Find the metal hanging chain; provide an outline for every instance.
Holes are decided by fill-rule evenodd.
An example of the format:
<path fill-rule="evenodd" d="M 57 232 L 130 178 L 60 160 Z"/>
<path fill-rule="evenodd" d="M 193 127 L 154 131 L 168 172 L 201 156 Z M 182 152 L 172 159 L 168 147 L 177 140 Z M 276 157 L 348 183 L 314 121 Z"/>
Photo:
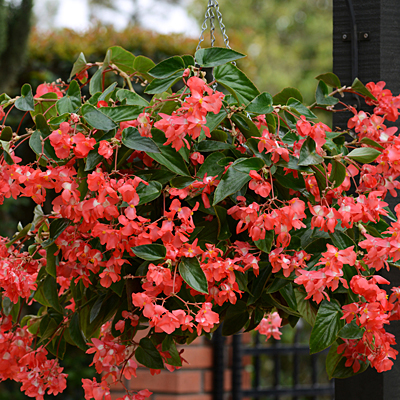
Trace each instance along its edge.
<path fill-rule="evenodd" d="M 211 47 L 214 47 L 215 41 L 215 15 L 216 15 L 221 31 L 226 48 L 230 49 L 231 48 L 229 44 L 229 39 L 226 33 L 226 28 L 222 20 L 222 13 L 220 12 L 219 5 L 217 0 L 209 0 L 207 8 L 205 15 L 205 19 L 203 23 L 198 45 L 197 46 L 196 51 L 201 48 L 201 44 L 204 40 L 204 34 L 208 27 L 207 24 L 207 20 L 210 20 L 210 29 Z"/>

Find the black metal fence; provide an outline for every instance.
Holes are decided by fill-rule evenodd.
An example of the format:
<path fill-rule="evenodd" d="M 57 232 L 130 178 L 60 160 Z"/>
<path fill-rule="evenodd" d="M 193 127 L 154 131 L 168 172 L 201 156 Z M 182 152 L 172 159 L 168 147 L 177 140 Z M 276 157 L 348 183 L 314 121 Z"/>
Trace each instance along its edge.
<path fill-rule="evenodd" d="M 285 326 L 281 342 L 270 339 L 265 343 L 265 337 L 257 333 L 252 334 L 250 343 L 244 343 L 243 339 L 241 334 L 235 335 L 232 341 L 231 352 L 232 384 L 231 400 L 334 400 L 334 382 L 328 380 L 325 370 L 325 361 L 327 350 L 318 354 L 310 355 L 308 341 L 310 329 L 300 323 L 295 329 Z M 215 400 L 223 399 L 223 386 L 222 377 L 216 369 L 214 385 L 216 389 L 220 386 L 220 394 L 215 393 Z M 215 339 L 215 344 L 221 346 L 224 340 L 220 337 Z M 220 351 L 216 360 L 217 364 L 223 360 L 223 355 Z M 249 386 L 249 377 L 251 382 Z"/>

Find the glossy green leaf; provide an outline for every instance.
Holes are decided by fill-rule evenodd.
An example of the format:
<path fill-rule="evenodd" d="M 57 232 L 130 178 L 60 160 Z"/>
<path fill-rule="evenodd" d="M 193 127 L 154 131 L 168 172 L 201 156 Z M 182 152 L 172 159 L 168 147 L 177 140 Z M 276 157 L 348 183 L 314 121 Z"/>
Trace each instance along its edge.
<path fill-rule="evenodd" d="M 305 106 L 297 99 L 293 98 L 289 98 L 286 105 L 290 108 L 291 111 L 298 114 L 299 115 L 303 115 L 308 119 L 315 119 L 318 117 L 311 111 Z"/>
<path fill-rule="evenodd" d="M 141 205 L 152 201 L 159 197 L 161 195 L 162 189 L 163 187 L 161 183 L 157 181 L 150 181 L 148 185 L 147 186 L 141 183 L 137 189 L 137 193 L 139 196 L 140 200 L 138 205 Z"/>
<path fill-rule="evenodd" d="M 246 105 L 251 102 L 254 98 L 260 94 L 259 90 L 255 86 L 244 73 L 235 66 L 231 64 L 224 64 L 226 65 L 219 66 L 214 69 L 214 76 L 216 81 L 225 88 L 238 100 L 240 105 L 242 104 Z"/>
<path fill-rule="evenodd" d="M 286 285 L 282 288 L 279 291 L 283 298 L 284 298 L 288 305 L 292 310 L 297 311 L 297 302 L 295 294 L 293 287 L 294 286 L 290 283 L 291 284 Z"/>
<path fill-rule="evenodd" d="M 108 102 L 116 88 L 118 84 L 117 82 L 114 82 L 104 90 L 101 94 L 98 99 L 98 101 L 104 101 Z"/>
<path fill-rule="evenodd" d="M 114 122 L 119 123 L 125 121 L 130 121 L 136 119 L 143 111 L 143 106 L 123 105 L 114 107 L 102 107 L 98 109 L 100 111 Z"/>
<path fill-rule="evenodd" d="M 372 94 L 357 77 L 352 84 L 352 89 L 361 94 L 375 101 L 377 101 L 377 100 Z"/>
<path fill-rule="evenodd" d="M 327 85 L 321 80 L 320 80 L 317 87 L 315 96 L 316 98 L 316 103 L 319 105 L 328 106 L 332 106 L 338 103 L 339 99 L 332 96 L 329 96 L 329 90 Z"/>
<path fill-rule="evenodd" d="M 91 78 L 90 80 L 89 87 L 89 92 L 92 96 L 96 93 L 98 92 L 102 92 L 102 68 L 100 67 L 94 74 Z"/>
<path fill-rule="evenodd" d="M 208 285 L 206 277 L 203 271 L 197 258 L 195 257 L 190 258 L 186 257 L 182 257 L 179 266 L 179 272 L 183 280 L 191 287 L 198 292 L 208 294 Z"/>
<path fill-rule="evenodd" d="M 24 84 L 21 89 L 21 95 L 15 102 L 15 107 L 20 110 L 23 111 L 33 111 L 35 110 L 34 105 L 34 100 L 31 86 L 28 84 Z"/>
<path fill-rule="evenodd" d="M 363 361 L 359 361 L 360 363 L 360 368 L 358 372 L 354 373 L 352 366 L 348 367 L 345 366 L 347 359 L 343 356 L 337 364 L 335 369 L 332 374 L 332 378 L 339 379 L 345 379 L 361 373 L 365 371 L 368 367 L 370 363 L 364 363 Z"/>
<path fill-rule="evenodd" d="M 133 127 L 128 127 L 122 131 L 122 143 L 127 147 L 134 150 L 149 152 L 154 153 L 160 153 L 159 149 L 155 142 L 150 138 L 141 136 L 137 128 Z"/>
<path fill-rule="evenodd" d="M 87 349 L 86 341 L 85 341 L 80 325 L 79 321 L 79 317 L 77 313 L 74 313 L 70 321 L 69 327 L 68 329 L 70 337 L 72 340 L 81 350 L 86 351 Z"/>
<path fill-rule="evenodd" d="M 70 225 L 71 221 L 67 219 L 63 218 L 59 218 L 52 221 L 50 225 L 50 232 L 49 239 L 48 239 L 42 243 L 42 247 L 46 249 L 46 248 L 50 247 L 66 228 Z"/>
<path fill-rule="evenodd" d="M 81 93 L 79 85 L 76 80 L 72 80 L 70 84 L 67 92 L 65 96 L 59 99 L 56 104 L 56 107 L 59 114 L 70 113 L 76 113 L 79 109 L 81 105 Z"/>
<path fill-rule="evenodd" d="M 174 56 L 164 60 L 159 63 L 147 72 L 155 78 L 160 79 L 168 78 L 175 73 L 185 68 L 184 62 L 182 58 L 178 56 Z"/>
<path fill-rule="evenodd" d="M 361 148 L 357 148 L 351 151 L 347 156 L 348 157 L 352 159 L 361 163 L 367 164 L 373 162 L 381 153 L 382 152 L 378 150 L 370 147 L 363 147 Z"/>
<path fill-rule="evenodd" d="M 249 298 L 247 302 L 248 305 L 254 304 L 260 297 L 266 286 L 269 282 L 271 275 L 272 271 L 272 267 L 269 262 L 266 266 L 262 266 L 263 262 L 260 262 L 260 269 L 258 277 L 254 279 L 251 287 L 250 294 Z"/>
<path fill-rule="evenodd" d="M 75 75 L 80 73 L 81 72 L 86 68 L 87 62 L 83 53 L 81 52 L 77 59 L 73 65 L 70 76 L 69 77 L 69 81 Z"/>
<path fill-rule="evenodd" d="M 226 240 L 230 238 L 232 234 L 231 233 L 229 227 L 227 223 L 227 212 L 226 208 L 218 206 L 214 206 L 214 208 L 218 221 L 218 240 L 222 240 L 220 241 Z"/>
<path fill-rule="evenodd" d="M 111 130 L 119 127 L 119 125 L 115 123 L 112 119 L 108 117 L 97 108 L 91 105 L 86 103 L 86 104 L 82 106 L 82 114 L 86 121 L 90 125 L 94 128 L 107 132 Z"/>
<path fill-rule="evenodd" d="M 90 151 L 87 157 L 85 165 L 84 171 L 90 171 L 95 168 L 98 164 L 104 160 L 104 157 L 98 153 L 98 150 L 99 146 L 97 143 L 94 147 L 94 149 Z"/>
<path fill-rule="evenodd" d="M 265 234 L 265 238 L 254 242 L 258 249 L 267 254 L 269 254 L 271 250 L 273 242 L 274 242 L 274 231 L 266 231 Z"/>
<path fill-rule="evenodd" d="M 205 140 L 201 142 L 200 142 L 197 147 L 197 151 L 202 152 L 211 152 L 229 149 L 234 149 L 235 147 L 227 143 L 215 141 L 216 140 Z"/>
<path fill-rule="evenodd" d="M 310 353 L 313 354 L 323 350 L 335 342 L 339 332 L 344 325 L 344 322 L 341 318 L 343 315 L 341 308 L 336 302 L 332 301 L 323 300 L 320 305 L 316 318 L 315 324 L 313 327 L 310 338 Z"/>
<path fill-rule="evenodd" d="M 106 296 L 107 295 L 103 294 L 98 297 L 97 298 L 90 311 L 89 322 L 91 323 L 96 319 L 100 312 L 101 308 Z"/>
<path fill-rule="evenodd" d="M 41 94 L 41 99 L 52 100 L 50 101 L 37 101 L 34 107 L 34 111 L 29 112 L 34 120 L 35 120 L 37 115 L 41 114 L 46 116 L 46 120 L 53 118 L 57 115 L 57 111 L 56 107 L 53 107 L 56 102 L 57 102 L 58 98 L 57 94 L 53 92 L 49 92 L 42 95 Z"/>
<path fill-rule="evenodd" d="M 53 308 L 63 314 L 63 310 L 59 302 L 58 291 L 57 285 L 56 278 L 50 275 L 48 275 L 45 279 L 43 285 L 43 292 L 45 297 L 48 302 Z"/>
<path fill-rule="evenodd" d="M 384 149 L 384 147 L 380 145 L 380 144 L 373 140 L 367 137 L 365 137 L 360 140 L 360 143 L 362 143 L 366 144 L 370 146 L 376 147 L 380 149 Z"/>
<path fill-rule="evenodd" d="M 294 289 L 297 303 L 297 309 L 300 314 L 301 314 L 302 318 L 312 326 L 314 326 L 316 319 L 317 312 L 309 300 L 304 300 L 307 295 L 307 294 L 299 289 L 295 288 L 297 289 Z"/>
<path fill-rule="evenodd" d="M 218 47 L 211 47 L 197 50 L 195 54 L 195 58 L 197 63 L 203 68 L 207 68 L 220 66 L 232 61 L 240 59 L 246 57 L 245 55 L 235 51 L 231 49 Z"/>
<path fill-rule="evenodd" d="M 365 328 L 360 328 L 362 327 L 358 326 L 355 320 L 354 320 L 349 323 L 345 325 L 344 326 L 339 332 L 338 336 L 343 339 L 349 339 L 353 340 L 356 339 L 360 339 L 364 336 Z"/>
<path fill-rule="evenodd" d="M 160 354 L 152 342 L 149 338 L 145 337 L 140 340 L 139 345 L 135 353 L 135 357 L 138 362 L 148 368 L 155 369 L 163 369 L 164 367 L 162 358 Z"/>
<path fill-rule="evenodd" d="M 241 172 L 237 170 L 231 166 L 223 176 L 218 185 L 215 191 L 214 197 L 213 206 L 217 204 L 227 197 L 239 191 L 251 178 L 248 174 Z"/>
<path fill-rule="evenodd" d="M 239 300 L 233 305 L 229 306 L 226 314 L 222 328 L 222 335 L 226 336 L 230 336 L 240 331 L 243 327 L 249 320 L 250 316 L 247 307 L 246 303 L 240 300 Z"/>
<path fill-rule="evenodd" d="M 157 129 L 153 128 L 151 132 L 152 132 L 153 140 L 157 145 L 160 152 L 157 153 L 146 151 L 147 154 L 157 162 L 163 165 L 173 172 L 180 175 L 186 176 L 190 176 L 187 166 L 181 155 L 174 150 L 171 145 L 165 145 L 166 140 L 165 135 L 163 132 Z"/>
<path fill-rule="evenodd" d="M 12 139 L 13 131 L 11 127 L 10 126 L 6 126 L 2 129 L 1 133 L 0 138 L 1 141 L 5 141 L 7 142 L 11 140 Z"/>
<path fill-rule="evenodd" d="M 129 75 L 135 72 L 134 65 L 135 57 L 133 54 L 119 46 L 114 46 L 108 49 L 111 51 L 111 56 L 110 63 L 115 65 L 124 72 Z"/>
<path fill-rule="evenodd" d="M 209 155 L 199 169 L 197 173 L 197 176 L 202 180 L 205 175 L 207 172 L 207 176 L 217 176 L 221 174 L 224 170 L 224 167 L 218 164 L 219 161 L 226 157 L 221 153 L 216 152 Z"/>
<path fill-rule="evenodd" d="M 337 342 L 334 342 L 331 346 L 325 362 L 326 369 L 329 379 L 331 379 L 334 372 L 337 367 L 343 356 L 343 355 L 337 352 L 338 344 Z"/>
<path fill-rule="evenodd" d="M 268 93 L 264 92 L 259 95 L 253 100 L 248 105 L 244 110 L 250 113 L 261 114 L 268 114 L 272 112 L 273 110 L 273 100 L 272 96 Z"/>
<path fill-rule="evenodd" d="M 301 166 L 306 166 L 319 164 L 323 162 L 323 158 L 316 152 L 316 144 L 314 140 L 310 137 L 308 137 L 303 144 L 300 150 L 300 155 L 298 165 Z"/>
<path fill-rule="evenodd" d="M 302 103 L 303 102 L 303 98 L 301 94 L 298 89 L 291 87 L 287 87 L 282 90 L 282 91 L 278 93 L 273 96 L 273 104 L 276 105 L 286 105 L 287 101 L 291 98 L 292 98 L 296 99 Z"/>
<path fill-rule="evenodd" d="M 353 246 L 355 251 L 356 247 L 355 242 L 347 235 L 343 232 L 336 229 L 333 233 L 329 233 L 330 236 L 334 245 L 340 250 L 344 250 L 348 248 L 349 247 Z"/>
<path fill-rule="evenodd" d="M 329 86 L 335 88 L 339 88 L 341 87 L 341 83 L 339 79 L 334 73 L 330 72 L 329 72 L 327 73 L 326 73 L 318 75 L 315 79 L 322 81 Z"/>
<path fill-rule="evenodd" d="M 166 249 L 163 245 L 157 244 L 145 244 L 147 245 L 142 245 L 134 247 L 131 248 L 135 255 L 140 258 L 149 261 L 153 261 L 158 260 L 165 259 L 166 255 Z"/>
<path fill-rule="evenodd" d="M 275 278 L 267 288 L 265 292 L 269 294 L 277 292 L 290 283 L 291 282 L 287 279 L 286 279 L 275 277 Z"/>
<path fill-rule="evenodd" d="M 152 60 L 147 57 L 139 55 L 140 56 L 137 56 L 134 62 L 134 69 L 140 73 L 143 77 L 149 81 L 149 82 L 153 80 L 152 76 L 148 74 L 148 71 L 155 66 L 155 64 Z"/>
<path fill-rule="evenodd" d="M 242 132 L 246 139 L 249 139 L 253 137 L 260 137 L 261 133 L 253 121 L 242 114 L 241 114 L 236 113 L 231 116 L 232 121 L 236 124 L 240 131 Z"/>
<path fill-rule="evenodd" d="M 209 112 L 207 115 L 207 121 L 206 125 L 210 130 L 210 132 L 214 131 L 221 123 L 227 116 L 227 112 L 222 106 L 218 114 L 213 114 L 215 113 Z"/>
<path fill-rule="evenodd" d="M 51 144 L 49 140 L 43 141 L 46 137 L 38 130 L 34 131 L 29 140 L 29 145 L 31 148 L 37 155 L 41 156 L 50 161 L 54 160 L 59 161 L 58 157 L 56 156 L 55 151 Z"/>
<path fill-rule="evenodd" d="M 47 260 L 46 266 L 46 270 L 48 274 L 55 278 L 57 277 L 56 272 L 56 267 L 57 261 L 56 263 L 57 256 L 55 256 L 55 253 L 59 250 L 56 244 L 53 243 L 52 245 L 47 248 L 46 255 L 46 262 Z"/>
<path fill-rule="evenodd" d="M 259 158 L 253 157 L 251 158 L 244 159 L 242 158 L 237 160 L 233 163 L 231 167 L 238 171 L 248 174 L 252 170 L 258 171 L 263 168 L 265 164 L 263 160 Z"/>
<path fill-rule="evenodd" d="M 332 170 L 329 179 L 330 182 L 334 183 L 333 187 L 336 188 L 340 186 L 343 182 L 346 177 L 346 169 L 345 165 L 341 162 L 334 160 L 332 162 Z"/>
<path fill-rule="evenodd" d="M 169 89 L 180 80 L 181 80 L 183 75 L 183 71 L 178 71 L 172 75 L 167 78 L 161 79 L 155 79 L 146 87 L 145 92 L 145 93 L 150 94 L 156 94 L 165 92 Z"/>
<path fill-rule="evenodd" d="M 136 93 L 125 89 L 121 89 L 117 91 L 116 95 L 117 97 L 120 101 L 125 100 L 127 105 L 131 105 L 142 106 L 146 107 L 149 105 L 148 101 Z"/>

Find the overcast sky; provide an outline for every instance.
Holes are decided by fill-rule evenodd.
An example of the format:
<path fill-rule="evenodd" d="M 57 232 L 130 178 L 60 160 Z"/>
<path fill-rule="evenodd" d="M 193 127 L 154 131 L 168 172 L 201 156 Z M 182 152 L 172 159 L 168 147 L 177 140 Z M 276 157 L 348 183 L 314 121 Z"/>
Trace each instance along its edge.
<path fill-rule="evenodd" d="M 90 25 L 96 21 L 90 21 L 89 8 L 86 0 L 35 0 L 35 4 L 34 9 L 37 20 L 37 24 L 39 28 L 46 29 L 57 27 L 67 27 L 76 30 L 84 30 L 90 27 Z M 143 27 L 155 30 L 161 33 L 169 33 L 173 32 L 180 33 L 195 37 L 199 36 L 199 27 L 195 20 L 188 16 L 184 8 L 173 5 L 168 5 L 156 0 L 137 0 L 140 10 L 140 16 Z M 112 0 L 118 10 L 116 12 L 108 10 L 98 14 L 99 19 L 103 22 L 112 24 L 117 28 L 123 29 L 129 23 L 129 16 L 133 11 L 133 0 Z"/>

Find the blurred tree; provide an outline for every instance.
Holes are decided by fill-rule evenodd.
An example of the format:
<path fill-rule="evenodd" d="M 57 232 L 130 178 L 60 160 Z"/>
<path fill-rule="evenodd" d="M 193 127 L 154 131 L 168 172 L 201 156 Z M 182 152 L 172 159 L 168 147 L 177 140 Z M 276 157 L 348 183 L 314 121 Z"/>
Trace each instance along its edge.
<path fill-rule="evenodd" d="M 294 86 L 300 90 L 309 102 L 314 98 L 313 86 L 313 79 L 316 75 L 332 70 L 332 0 L 235 0 L 234 6 L 230 0 L 218 0 L 219 5 L 231 44 L 232 48 L 249 56 L 238 64 L 243 69 L 261 90 L 266 90 L 274 94 L 286 86 Z M 206 9 L 207 1 L 189 0 L 184 3 L 188 11 L 202 24 Z M 217 32 L 217 44 L 223 47 L 222 36 Z M 209 45 L 209 40 L 207 35 L 204 46 Z"/>
<path fill-rule="evenodd" d="M 6 90 L 13 84 L 23 63 L 25 56 L 31 24 L 31 20 L 33 4 L 33 0 L 21 0 L 18 2 L 15 0 L 6 1 L 0 0 L 0 93 Z"/>

